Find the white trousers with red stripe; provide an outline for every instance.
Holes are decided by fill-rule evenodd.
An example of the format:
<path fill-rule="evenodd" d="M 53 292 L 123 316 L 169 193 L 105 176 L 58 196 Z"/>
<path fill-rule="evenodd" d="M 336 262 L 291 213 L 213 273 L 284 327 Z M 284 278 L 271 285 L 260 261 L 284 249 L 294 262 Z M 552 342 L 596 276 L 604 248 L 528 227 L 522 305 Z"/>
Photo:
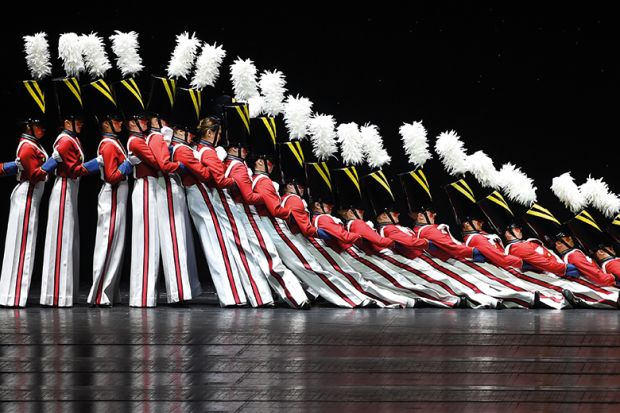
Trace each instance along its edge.
<path fill-rule="evenodd" d="M 534 293 L 510 281 L 505 280 L 497 276 L 503 271 L 491 263 L 477 263 L 464 259 L 457 259 L 451 258 L 447 262 L 454 267 L 453 271 L 458 273 L 462 277 L 478 287 L 482 292 L 493 297 L 503 300 L 503 305 L 507 308 L 532 308 L 535 300 Z"/>
<path fill-rule="evenodd" d="M 351 285 L 349 281 L 340 274 L 332 271 L 326 271 L 308 250 L 306 240 L 302 241 L 291 233 L 287 225 L 283 220 L 267 216 L 261 217 L 265 232 L 269 234 L 285 266 L 314 293 L 322 297 L 327 301 L 339 307 L 352 308 L 359 306 L 366 298 L 360 296 L 359 292 Z"/>
<path fill-rule="evenodd" d="M 325 269 L 337 272 L 344 276 L 355 289 L 377 306 L 384 308 L 401 308 L 409 305 L 409 300 L 401 295 L 397 294 L 391 290 L 380 286 L 365 278 L 358 272 L 350 266 L 348 262 L 338 253 L 328 246 L 323 240 L 315 238 L 308 239 L 310 246 L 310 250 Z"/>
<path fill-rule="evenodd" d="M 345 259 L 355 270 L 374 283 L 384 288 L 390 289 L 396 293 L 405 297 L 411 300 L 420 301 L 432 306 L 444 308 L 452 308 L 458 305 L 461 301 L 459 297 L 447 294 L 441 294 L 431 288 L 418 284 L 413 283 L 400 273 L 386 266 L 381 258 L 376 256 L 367 254 L 355 246 L 353 246 L 341 253 Z"/>
<path fill-rule="evenodd" d="M 18 184 L 12 192 L 10 200 L 10 209 L 0 281 L 0 305 L 6 306 L 25 307 L 30 286 L 34 261 L 39 215 L 39 206 L 45 182 L 32 183 L 27 180 Z"/>
<path fill-rule="evenodd" d="M 550 288 L 562 289 L 566 289 L 572 292 L 580 301 L 580 307 L 587 308 L 612 309 L 618 308 L 617 304 L 618 298 L 618 290 L 614 288 L 606 288 L 597 286 L 581 278 L 574 280 L 560 277 L 550 273 L 528 271 L 522 273 L 534 282 L 539 283 L 543 283 Z"/>
<path fill-rule="evenodd" d="M 227 217 L 231 227 L 231 231 L 227 234 L 229 238 L 229 243 L 236 257 L 235 261 L 247 297 L 252 307 L 273 305 L 274 300 L 267 280 L 265 275 L 261 270 L 250 246 L 247 234 L 246 228 L 249 224 L 243 220 L 243 214 L 240 213 L 240 208 L 227 191 L 219 191 L 222 201 L 222 206 Z"/>
<path fill-rule="evenodd" d="M 159 274 L 160 244 L 158 227 L 157 178 L 153 177 L 145 177 L 135 179 L 132 194 L 132 236 L 129 305 L 133 307 L 152 307 L 157 305 L 158 292 L 157 283 Z"/>
<path fill-rule="evenodd" d="M 249 243 L 254 255 L 261 270 L 265 274 L 272 289 L 290 306 L 294 308 L 298 308 L 307 303 L 308 298 L 300 282 L 290 270 L 284 265 L 272 240 L 254 206 L 237 204 L 240 213 L 246 226 Z"/>
<path fill-rule="evenodd" d="M 496 308 L 498 300 L 483 293 L 474 286 L 470 284 L 448 268 L 450 266 L 442 262 L 436 262 L 426 255 L 414 259 L 410 259 L 395 253 L 389 250 L 385 250 L 377 255 L 383 259 L 384 263 L 395 271 L 401 271 L 401 274 L 415 284 L 420 284 L 433 289 L 441 294 L 455 295 L 465 298 L 465 305 L 472 308 Z"/>
<path fill-rule="evenodd" d="M 187 206 L 185 196 L 185 191 L 178 176 L 174 175 L 163 176 L 158 179 L 157 192 L 158 227 L 160 244 L 167 295 L 167 303 L 173 303 L 192 299 L 196 293 L 200 291 L 200 286 L 195 284 L 197 275 L 189 273 L 196 268 L 191 229 L 187 226 L 191 225 L 187 219 Z"/>
<path fill-rule="evenodd" d="M 79 291 L 79 268 L 80 246 L 78 211 L 78 201 L 79 179 L 56 177 L 49 200 L 48 218 L 44 252 L 40 304 L 49 306 L 70 307 L 77 299 Z"/>
<path fill-rule="evenodd" d="M 98 198 L 98 218 L 93 259 L 93 283 L 86 301 L 90 304 L 103 305 L 110 305 L 120 301 L 118 289 L 122 267 L 124 252 L 128 187 L 127 181 L 122 181 L 115 185 L 105 182 L 101 188 Z"/>
<path fill-rule="evenodd" d="M 217 190 L 209 188 L 200 183 L 186 188 L 188 208 L 200 238 L 209 269 L 218 297 L 220 306 L 238 306 L 247 304 L 247 300 L 233 254 L 232 255 L 227 235 L 231 232 L 230 224 L 227 219 L 222 220 L 216 212 L 214 204 L 220 202 Z"/>

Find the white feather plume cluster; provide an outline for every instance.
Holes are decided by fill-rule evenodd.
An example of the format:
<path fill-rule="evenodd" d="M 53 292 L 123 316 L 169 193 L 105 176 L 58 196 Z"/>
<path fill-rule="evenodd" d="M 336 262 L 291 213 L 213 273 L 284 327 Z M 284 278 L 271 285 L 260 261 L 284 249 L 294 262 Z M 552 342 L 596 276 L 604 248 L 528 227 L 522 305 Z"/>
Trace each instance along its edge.
<path fill-rule="evenodd" d="M 256 118 L 264 113 L 264 98 L 259 95 L 255 95 L 247 100 L 248 105 L 249 109 L 250 118 Z"/>
<path fill-rule="evenodd" d="M 468 171 L 467 155 L 462 142 L 459 136 L 455 131 L 451 130 L 452 131 L 443 132 L 438 136 L 435 145 L 435 151 L 447 172 L 451 175 L 461 175 Z"/>
<path fill-rule="evenodd" d="M 205 42 L 202 48 L 202 50 L 196 62 L 196 66 L 193 78 L 191 82 L 191 88 L 201 89 L 207 86 L 213 86 L 219 77 L 220 67 L 226 55 L 226 52 L 221 45 L 218 46 L 216 42 L 212 45 Z"/>
<path fill-rule="evenodd" d="M 80 35 L 80 44 L 83 56 L 85 66 L 89 74 L 94 78 L 102 78 L 105 74 L 112 66 L 107 55 L 102 37 L 98 36 L 97 33 L 90 33 L 89 35 Z"/>
<path fill-rule="evenodd" d="M 286 82 L 284 74 L 277 70 L 271 71 L 273 72 L 266 71 L 260 74 L 259 84 L 263 98 L 264 96 L 264 109 L 267 115 L 275 117 L 284 110 L 284 103 L 285 94 L 287 90 L 285 86 Z"/>
<path fill-rule="evenodd" d="M 135 75 L 143 69 L 142 60 L 138 52 L 139 48 L 138 35 L 135 31 L 127 32 L 121 32 L 117 30 L 114 34 L 109 37 L 112 43 L 112 50 L 116 57 L 116 64 L 123 77 L 130 77 Z"/>
<path fill-rule="evenodd" d="M 307 98 L 298 95 L 294 97 L 289 95 L 286 100 L 284 106 L 284 120 L 291 139 L 304 139 L 308 131 L 308 122 L 311 116 L 313 103 Z"/>
<path fill-rule="evenodd" d="M 46 33 L 40 32 L 30 36 L 24 36 L 24 48 L 28 70 L 30 71 L 32 78 L 39 80 L 51 74 L 52 64 L 51 66 L 50 58 L 49 45 L 46 37 Z"/>
<path fill-rule="evenodd" d="M 505 163 L 499 171 L 499 178 L 500 186 L 506 196 L 511 200 L 524 206 L 529 207 L 537 200 L 536 192 L 536 188 L 533 183 L 533 180 L 526 175 L 516 166 L 510 163 Z"/>
<path fill-rule="evenodd" d="M 499 178 L 499 174 L 493 163 L 493 160 L 484 152 L 480 150 L 467 157 L 468 170 L 473 174 L 475 178 L 483 187 L 488 188 L 498 189 L 500 185 Z"/>
<path fill-rule="evenodd" d="M 167 70 L 168 77 L 176 79 L 181 78 L 188 79 L 195 62 L 197 51 L 200 44 L 200 39 L 196 38 L 194 32 L 190 35 L 187 31 L 176 36 L 176 45 L 168 65 Z"/>
<path fill-rule="evenodd" d="M 572 212 L 576 214 L 578 213 L 586 206 L 587 202 L 580 190 L 579 186 L 575 182 L 569 171 L 552 179 L 551 190 L 562 203 Z"/>
<path fill-rule="evenodd" d="M 230 66 L 231 80 L 236 100 L 241 101 L 247 101 L 251 98 L 259 94 L 258 89 L 258 84 L 256 79 L 257 71 L 256 67 L 251 59 L 244 60 L 239 58 Z"/>
<path fill-rule="evenodd" d="M 410 124 L 404 123 L 399 129 L 405 152 L 407 155 L 410 163 L 414 164 L 417 168 L 421 168 L 428 160 L 432 158 L 427 139 L 427 131 L 421 122 L 414 122 Z"/>
<path fill-rule="evenodd" d="M 364 159 L 364 142 L 358 125 L 354 121 L 346 124 L 340 124 L 337 128 L 337 138 L 340 145 L 342 160 L 345 165 L 358 165 L 362 163 Z"/>
<path fill-rule="evenodd" d="M 620 198 L 615 194 L 610 191 L 608 185 L 600 177 L 599 179 L 588 177 L 585 183 L 580 186 L 580 190 L 586 201 L 608 218 L 615 217 L 620 211 Z"/>
<path fill-rule="evenodd" d="M 65 33 L 60 35 L 58 43 L 58 48 L 59 58 L 62 60 L 64 69 L 67 77 L 75 77 L 85 70 L 85 65 L 83 59 L 79 36 L 75 33 L 71 32 L 72 33 Z"/>
<path fill-rule="evenodd" d="M 335 129 L 336 123 L 332 115 L 315 114 L 308 122 L 308 129 L 313 148 L 313 152 L 319 161 L 325 161 L 337 152 L 336 135 L 336 131 Z"/>
<path fill-rule="evenodd" d="M 378 129 L 377 125 L 367 124 L 360 128 L 363 144 L 363 150 L 367 164 L 372 168 L 380 168 L 384 165 L 390 162 L 391 158 L 383 146 L 383 141 Z"/>

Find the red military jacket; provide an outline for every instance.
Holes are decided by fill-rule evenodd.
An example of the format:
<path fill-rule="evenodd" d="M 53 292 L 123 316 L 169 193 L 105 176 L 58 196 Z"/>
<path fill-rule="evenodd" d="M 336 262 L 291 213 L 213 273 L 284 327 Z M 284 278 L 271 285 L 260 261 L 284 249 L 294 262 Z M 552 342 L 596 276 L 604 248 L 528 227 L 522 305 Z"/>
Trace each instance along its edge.
<path fill-rule="evenodd" d="M 146 139 L 147 144 L 151 150 L 157 162 L 160 171 L 166 174 L 177 173 L 179 168 L 179 163 L 171 160 L 169 147 L 169 143 L 164 140 L 164 136 L 159 131 L 155 130 L 150 132 Z"/>
<path fill-rule="evenodd" d="M 231 194 L 235 202 L 250 205 L 254 205 L 262 202 L 262 196 L 252 190 L 252 181 L 250 178 L 246 164 L 239 158 L 230 156 L 223 162 L 226 169 L 225 173 L 225 177 L 230 177 L 234 179 L 236 187 L 231 190 Z"/>
<path fill-rule="evenodd" d="M 395 242 L 393 249 L 399 254 L 411 259 L 414 259 L 422 255 L 429 245 L 427 240 L 418 237 L 412 229 L 399 225 L 389 224 L 381 227 L 379 233 L 382 236 L 390 239 Z"/>
<path fill-rule="evenodd" d="M 290 209 L 290 214 L 288 224 L 290 229 L 293 234 L 301 233 L 306 237 L 314 237 L 317 232 L 316 226 L 315 228 L 310 221 L 310 217 L 302 198 L 295 194 L 289 194 L 284 195 L 282 198 L 281 207 Z"/>
<path fill-rule="evenodd" d="M 205 144 L 199 144 L 196 149 L 198 158 L 202 163 L 202 164 L 208 168 L 211 175 L 210 179 L 205 183 L 211 188 L 223 189 L 226 188 L 232 188 L 235 184 L 234 179 L 225 177 L 225 170 L 223 162 L 218 158 L 216 150 L 211 145 Z"/>
<path fill-rule="evenodd" d="M 523 267 L 523 260 L 520 258 L 506 253 L 500 237 L 494 234 L 489 234 L 480 230 L 480 232 L 465 233 L 465 245 L 477 248 L 484 257 L 490 262 L 497 266 L 504 268 L 513 267 L 519 269 Z"/>
<path fill-rule="evenodd" d="M 127 146 L 129 154 L 135 156 L 140 159 L 140 163 L 134 166 L 134 178 L 142 178 L 150 176 L 153 177 L 157 177 L 159 168 L 157 160 L 151 149 L 148 145 L 144 136 L 140 134 L 132 133 L 128 140 Z"/>
<path fill-rule="evenodd" d="M 539 240 L 533 239 L 527 240 L 519 240 L 508 243 L 505 248 L 505 252 L 518 257 L 540 270 L 549 272 L 560 276 L 564 276 L 566 272 L 566 264 L 561 261 L 556 255 L 543 246 Z"/>
<path fill-rule="evenodd" d="M 611 286 L 615 285 L 615 277 L 611 274 L 602 271 L 598 265 L 589 257 L 584 254 L 580 249 L 572 249 L 564 253 L 562 257 L 565 263 L 575 265 L 579 271 L 585 278 L 594 283 L 601 286 Z"/>
<path fill-rule="evenodd" d="M 262 201 L 256 205 L 257 212 L 262 216 L 266 216 L 269 215 L 277 218 L 288 219 L 291 212 L 290 208 L 286 208 L 281 205 L 281 199 L 272 180 L 271 180 L 267 174 L 257 173 L 252 176 L 252 186 L 253 192 L 260 194 Z"/>
<path fill-rule="evenodd" d="M 102 179 L 109 184 L 114 185 L 126 179 L 125 175 L 124 175 L 117 169 L 127 158 L 125 152 L 118 139 L 109 137 L 104 137 L 100 142 L 98 149 L 98 154 L 103 158 Z"/>
<path fill-rule="evenodd" d="M 362 237 L 358 234 L 351 233 L 345 230 L 340 220 L 328 214 L 317 214 L 313 216 L 312 220 L 314 227 L 325 231 L 332 236 L 331 240 L 325 242 L 336 251 L 341 252 L 352 246 L 357 241 Z"/>
<path fill-rule="evenodd" d="M 614 276 L 620 279 L 620 258 L 611 258 L 601 263 L 601 269 L 605 272 Z"/>
<path fill-rule="evenodd" d="M 27 181 L 34 182 L 46 181 L 48 175 L 41 167 L 49 157 L 46 152 L 36 139 L 23 134 L 19 141 L 16 153 L 16 158 L 20 161 L 22 168 L 17 175 L 17 180 L 21 182 Z"/>
<path fill-rule="evenodd" d="M 209 180 L 211 176 L 209 171 L 195 156 L 194 150 L 184 143 L 173 142 L 172 161 L 183 163 L 187 168 L 186 173 L 182 174 L 181 178 L 183 186 L 188 187 Z"/>
<path fill-rule="evenodd" d="M 394 246 L 394 240 L 382 236 L 372 227 L 368 223 L 361 219 L 355 219 L 353 220 L 349 220 L 346 224 L 347 231 L 361 236 L 356 245 L 357 245 L 366 253 L 372 255 L 386 248 L 390 248 Z"/>
<path fill-rule="evenodd" d="M 447 225 L 430 224 L 428 225 L 416 225 L 413 229 L 418 238 L 423 238 L 432 241 L 437 248 L 429 251 L 432 255 L 444 260 L 451 258 L 472 258 L 473 254 L 473 248 L 465 245 L 454 238 L 451 234 Z"/>
<path fill-rule="evenodd" d="M 75 179 L 89 174 L 88 170 L 83 166 L 84 156 L 81 145 L 77 137 L 68 131 L 63 131 L 57 138 L 53 146 L 60 156 L 63 162 L 59 162 L 56 170 L 56 174 L 61 177 Z"/>

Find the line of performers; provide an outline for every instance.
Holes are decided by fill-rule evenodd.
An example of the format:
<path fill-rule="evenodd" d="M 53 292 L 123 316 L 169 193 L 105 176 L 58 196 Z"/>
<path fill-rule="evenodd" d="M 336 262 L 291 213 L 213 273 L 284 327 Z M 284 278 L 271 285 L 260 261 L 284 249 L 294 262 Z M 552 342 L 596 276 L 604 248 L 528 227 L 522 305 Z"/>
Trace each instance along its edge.
<path fill-rule="evenodd" d="M 525 208 L 510 203 L 497 191 L 479 192 L 471 178 L 460 177 L 445 187 L 463 237 L 457 240 L 447 225 L 438 223 L 428 177 L 420 167 L 396 176 L 403 189 L 414 228 L 400 225 L 392 183 L 381 169 L 360 176 L 355 166 L 328 167 L 326 162 L 308 162 L 302 141 L 278 141 L 275 118 L 264 116 L 250 119 L 248 105 L 222 96 L 203 106 L 201 91 L 177 86 L 173 79 L 152 76 L 148 100 L 133 77 L 110 84 L 101 79 L 80 85 L 75 77 L 52 80 L 62 128 L 49 155 L 40 142 L 45 133 L 43 120 L 48 104 L 44 86 L 34 79 L 21 82 L 22 131 L 14 161 L 1 164 L 1 174 L 18 178 L 12 195 L 0 284 L 0 306 L 25 307 L 33 269 L 41 197 L 45 183 L 53 178 L 45 236 L 40 305 L 70 308 L 77 300 L 80 252 L 77 196 L 81 179 L 97 173 L 103 182 L 98 199 L 98 217 L 89 304 L 108 307 L 118 302 L 129 195 L 129 177 L 133 175 L 131 257 L 129 305 L 136 308 L 157 306 L 159 276 L 163 270 L 167 303 L 188 302 L 202 293 L 198 276 L 208 272 L 196 266 L 192 222 L 196 230 L 221 307 L 270 306 L 279 301 L 302 310 L 318 296 L 337 307 L 362 307 L 407 308 L 416 306 L 490 308 L 617 308 L 619 291 L 615 286 L 620 267 L 612 242 L 588 212 L 582 211 L 563 226 L 549 210 L 536 203 Z M 95 117 L 102 133 L 96 157 L 86 161 L 79 138 L 87 113 Z M 616 218 L 606 232 L 620 240 L 620 221 Z M 524 224 L 538 235 L 537 239 L 524 239 Z M 274 182 L 269 175 L 277 163 L 281 180 Z M 129 135 L 126 143 L 118 139 L 123 130 Z M 485 223 L 497 233 L 484 232 Z M 575 247 L 577 238 L 586 252 Z"/>

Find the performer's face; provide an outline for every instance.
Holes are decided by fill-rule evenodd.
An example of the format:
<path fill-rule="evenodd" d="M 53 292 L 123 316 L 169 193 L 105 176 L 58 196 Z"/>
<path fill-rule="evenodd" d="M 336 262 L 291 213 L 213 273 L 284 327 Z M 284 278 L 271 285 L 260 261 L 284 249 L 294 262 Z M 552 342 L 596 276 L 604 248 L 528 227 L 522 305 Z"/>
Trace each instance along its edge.
<path fill-rule="evenodd" d="M 45 135 L 45 131 L 46 131 L 45 127 L 40 124 L 36 124 L 32 125 L 32 131 L 35 138 L 40 139 Z"/>
<path fill-rule="evenodd" d="M 391 211 L 390 214 L 394 223 L 399 223 L 399 218 L 400 212 L 396 211 Z"/>
<path fill-rule="evenodd" d="M 477 231 L 481 231 L 483 227 L 484 223 L 484 221 L 475 219 L 474 218 L 471 222 L 474 228 L 473 229 Z"/>

